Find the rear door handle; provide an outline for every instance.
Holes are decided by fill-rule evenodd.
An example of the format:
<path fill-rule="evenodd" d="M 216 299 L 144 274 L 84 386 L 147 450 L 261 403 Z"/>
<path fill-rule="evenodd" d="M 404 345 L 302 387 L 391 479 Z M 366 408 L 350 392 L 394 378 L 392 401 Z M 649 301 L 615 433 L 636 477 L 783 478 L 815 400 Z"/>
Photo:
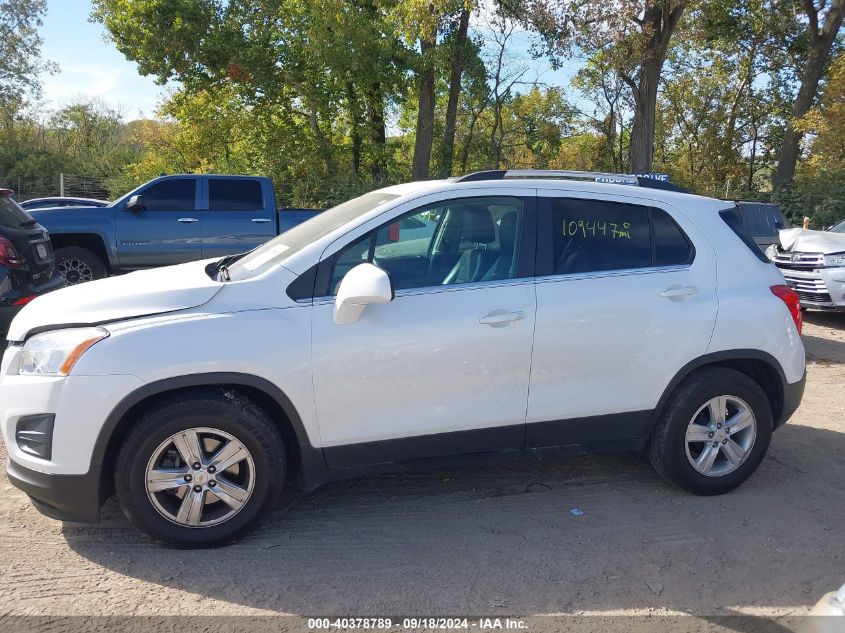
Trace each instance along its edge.
<path fill-rule="evenodd" d="M 195 223 L 199 221 L 197 218 L 183 217 L 184 218 L 179 218 L 177 221 L 181 223 Z"/>
<path fill-rule="evenodd" d="M 507 312 L 503 310 L 497 310 L 479 319 L 479 324 L 495 326 L 500 325 L 504 325 L 511 322 L 523 319 L 527 316 L 524 311 Z"/>
<path fill-rule="evenodd" d="M 672 286 L 661 292 L 660 296 L 669 299 L 679 299 L 696 294 L 698 291 L 697 287 L 693 286 Z"/>
<path fill-rule="evenodd" d="M 267 218 L 253 218 L 251 221 L 254 223 L 267 223 L 271 222 L 271 220 Z"/>

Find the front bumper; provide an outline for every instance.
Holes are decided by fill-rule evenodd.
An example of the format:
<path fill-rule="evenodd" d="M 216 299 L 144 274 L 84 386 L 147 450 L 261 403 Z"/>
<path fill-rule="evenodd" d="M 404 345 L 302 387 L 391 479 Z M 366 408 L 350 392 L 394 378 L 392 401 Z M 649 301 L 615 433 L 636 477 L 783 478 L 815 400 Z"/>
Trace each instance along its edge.
<path fill-rule="evenodd" d="M 95 523 L 99 522 L 101 500 L 100 481 L 100 468 L 92 468 L 88 473 L 81 475 L 61 475 L 42 473 L 22 466 L 9 459 L 6 464 L 7 476 L 12 484 L 29 495 L 36 509 L 48 517 L 59 520 L 86 523 Z"/>
<path fill-rule="evenodd" d="M 780 267 L 788 286 L 794 289 L 798 294 L 802 307 L 829 310 L 845 310 L 845 268 L 819 268 L 802 270 Z"/>

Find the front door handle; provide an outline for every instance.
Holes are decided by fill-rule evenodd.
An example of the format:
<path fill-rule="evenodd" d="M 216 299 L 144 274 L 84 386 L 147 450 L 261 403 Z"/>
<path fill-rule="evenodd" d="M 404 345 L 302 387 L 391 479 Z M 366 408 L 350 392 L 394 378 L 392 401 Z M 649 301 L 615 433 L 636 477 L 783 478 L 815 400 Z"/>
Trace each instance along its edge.
<path fill-rule="evenodd" d="M 195 223 L 199 221 L 197 218 L 183 217 L 184 218 L 179 218 L 177 221 L 181 223 Z"/>
<path fill-rule="evenodd" d="M 523 311 L 508 312 L 504 310 L 496 310 L 479 319 L 479 324 L 485 325 L 496 326 L 505 325 L 511 322 L 523 319 L 527 316 Z"/>
<path fill-rule="evenodd" d="M 693 286 L 671 286 L 663 291 L 660 296 L 669 299 L 679 299 L 696 294 L 698 291 L 697 287 Z"/>
<path fill-rule="evenodd" d="M 251 221 L 254 223 L 267 223 L 271 222 L 271 220 L 267 218 L 253 218 Z"/>

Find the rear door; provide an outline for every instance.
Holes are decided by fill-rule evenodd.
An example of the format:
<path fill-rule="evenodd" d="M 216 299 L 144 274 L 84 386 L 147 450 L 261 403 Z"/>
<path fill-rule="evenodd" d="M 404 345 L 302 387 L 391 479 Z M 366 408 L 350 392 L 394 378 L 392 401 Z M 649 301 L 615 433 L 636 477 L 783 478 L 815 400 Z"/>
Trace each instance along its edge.
<path fill-rule="evenodd" d="M 143 268 L 181 263 L 202 259 L 202 220 L 200 210 L 201 199 L 197 176 L 173 177 L 151 183 L 148 187 L 137 192 L 143 206 L 143 210 L 129 211 L 125 203 L 116 210 L 116 237 L 119 261 L 122 268 Z"/>
<path fill-rule="evenodd" d="M 276 232 L 275 204 L 268 186 L 262 186 L 262 181 L 253 178 L 209 177 L 205 180 L 207 184 L 207 204 L 203 213 L 203 222 L 202 249 L 204 258 L 217 257 L 249 251 L 275 236 Z"/>
<path fill-rule="evenodd" d="M 539 206 L 537 316 L 528 407 L 526 439 L 529 446 L 618 442 L 622 445 L 641 436 L 664 389 L 684 364 L 706 353 L 716 318 L 715 255 L 707 240 L 679 210 L 620 196 L 604 196 L 540 190 Z"/>

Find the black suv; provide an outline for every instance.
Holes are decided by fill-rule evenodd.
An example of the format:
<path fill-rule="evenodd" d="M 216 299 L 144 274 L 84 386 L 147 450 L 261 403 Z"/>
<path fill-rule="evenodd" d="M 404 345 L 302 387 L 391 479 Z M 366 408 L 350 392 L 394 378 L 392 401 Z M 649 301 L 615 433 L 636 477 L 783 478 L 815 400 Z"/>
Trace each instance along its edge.
<path fill-rule="evenodd" d="M 0 339 L 4 338 L 15 314 L 27 303 L 39 295 L 63 286 L 65 281 L 55 270 L 51 244 L 46 230 L 41 226 L 11 198 L 12 191 L 8 189 L 0 189 Z"/>

